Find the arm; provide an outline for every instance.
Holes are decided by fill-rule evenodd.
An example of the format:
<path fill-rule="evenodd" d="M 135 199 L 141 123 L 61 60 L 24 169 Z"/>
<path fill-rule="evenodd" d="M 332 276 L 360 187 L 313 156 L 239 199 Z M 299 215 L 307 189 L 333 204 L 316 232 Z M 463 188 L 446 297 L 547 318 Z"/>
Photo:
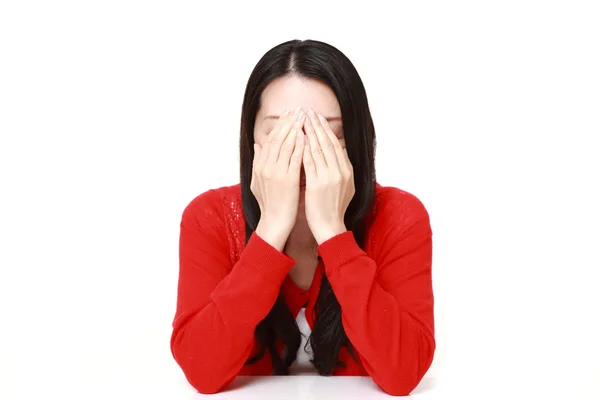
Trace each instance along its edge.
<path fill-rule="evenodd" d="M 377 245 L 376 260 L 372 259 L 357 245 L 352 232 L 348 231 L 337 235 L 319 245 L 319 252 L 323 259 L 327 276 L 342 309 L 342 323 L 350 341 L 357 350 L 364 367 L 374 381 L 386 392 L 393 395 L 407 395 L 415 388 L 431 365 L 435 349 L 432 280 L 431 273 L 432 251 L 432 235 L 428 215 L 424 207 L 416 198 L 411 196 L 409 204 L 387 208 L 387 215 L 381 215 L 380 224 L 383 219 L 386 227 L 381 227 L 375 239 L 380 241 Z M 410 221 L 405 221 L 406 215 L 402 209 L 411 211 Z"/>
<path fill-rule="evenodd" d="M 192 386 L 202 393 L 216 393 L 232 381 L 239 372 L 249 357 L 254 344 L 254 331 L 259 322 L 268 314 L 278 295 L 280 286 L 289 270 L 294 265 L 294 260 L 277 250 L 254 232 L 236 264 L 231 266 L 226 228 L 222 215 L 220 196 L 217 191 L 209 191 L 194 200 L 183 212 L 180 228 L 179 255 L 179 276 L 176 311 L 170 345 L 173 356 Z"/>

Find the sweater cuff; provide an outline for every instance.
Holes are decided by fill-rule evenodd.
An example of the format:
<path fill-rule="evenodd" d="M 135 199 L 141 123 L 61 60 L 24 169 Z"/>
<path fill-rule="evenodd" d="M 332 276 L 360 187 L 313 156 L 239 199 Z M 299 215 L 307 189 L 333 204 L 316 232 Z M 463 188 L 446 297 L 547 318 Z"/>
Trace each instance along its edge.
<path fill-rule="evenodd" d="M 278 250 L 262 239 L 260 236 L 253 232 L 244 250 L 240 256 L 239 262 L 248 268 L 253 270 L 258 274 L 267 280 L 278 285 L 281 285 L 286 276 L 296 262 L 294 259 L 283 253 Z"/>
<path fill-rule="evenodd" d="M 346 231 L 335 236 L 322 243 L 318 248 L 318 254 L 322 257 L 327 274 L 336 270 L 343 265 L 356 258 L 366 254 L 358 245 L 355 239 L 352 231 Z"/>

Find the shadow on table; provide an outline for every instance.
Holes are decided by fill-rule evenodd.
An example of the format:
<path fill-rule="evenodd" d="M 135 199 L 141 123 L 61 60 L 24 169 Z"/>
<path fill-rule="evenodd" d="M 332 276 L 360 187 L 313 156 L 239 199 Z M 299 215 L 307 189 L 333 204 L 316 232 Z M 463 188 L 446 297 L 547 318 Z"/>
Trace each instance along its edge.
<path fill-rule="evenodd" d="M 421 394 L 429 391 L 435 388 L 435 378 L 431 376 L 425 376 L 421 381 L 417 387 L 415 388 L 411 394 L 415 395 L 416 394 Z"/>
<path fill-rule="evenodd" d="M 248 387 L 250 386 L 259 384 L 261 380 L 267 380 L 270 376 L 237 376 L 233 381 L 222 390 L 222 392 L 226 392 L 235 391 L 244 387 Z"/>

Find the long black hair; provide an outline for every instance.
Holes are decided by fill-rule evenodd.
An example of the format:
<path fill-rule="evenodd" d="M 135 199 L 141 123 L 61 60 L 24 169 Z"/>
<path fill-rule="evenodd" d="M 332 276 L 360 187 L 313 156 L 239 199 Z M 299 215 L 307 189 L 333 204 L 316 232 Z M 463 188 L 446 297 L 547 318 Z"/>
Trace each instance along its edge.
<path fill-rule="evenodd" d="M 291 75 L 318 80 L 328 85 L 334 92 L 340 106 L 346 147 L 354 172 L 355 194 L 349 205 L 344 218 L 345 226 L 352 231 L 357 244 L 363 249 L 368 220 L 375 198 L 375 132 L 364 86 L 355 67 L 343 53 L 329 44 L 312 40 L 293 40 L 278 45 L 267 52 L 259 61 L 250 75 L 245 92 L 242 107 L 240 141 L 240 176 L 242 203 L 246 226 L 246 244 L 256 228 L 260 218 L 260 209 L 257 201 L 250 189 L 254 152 L 253 148 L 255 119 L 261 105 L 261 94 L 270 82 L 281 77 Z M 313 353 L 312 362 L 321 375 L 332 375 L 334 367 L 343 365 L 338 359 L 339 350 L 344 346 L 354 355 L 341 321 L 341 307 L 325 274 L 316 300 L 314 328 L 309 339 Z M 263 357 L 267 348 L 272 361 L 274 375 L 285 375 L 289 373 L 289 368 L 295 359 L 301 340 L 300 332 L 295 320 L 280 294 L 268 315 L 257 326 L 255 334 L 260 346 L 260 351 L 248 360 L 247 365 L 256 362 Z M 276 348 L 277 339 L 284 344 L 283 355 L 279 354 Z"/>

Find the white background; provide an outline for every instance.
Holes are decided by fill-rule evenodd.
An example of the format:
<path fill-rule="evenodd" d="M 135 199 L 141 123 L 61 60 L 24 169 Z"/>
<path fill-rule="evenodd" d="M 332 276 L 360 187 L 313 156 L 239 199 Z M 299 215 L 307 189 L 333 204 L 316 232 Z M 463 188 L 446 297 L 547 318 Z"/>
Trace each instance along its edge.
<path fill-rule="evenodd" d="M 429 210 L 434 234 L 434 277 L 438 350 L 428 375 L 432 393 L 445 391 L 481 399 L 508 392 L 511 398 L 524 398 L 533 393 L 589 399 L 600 393 L 599 257 L 600 15 L 595 1 L 410 2 L 391 6 L 392 2 L 233 2 L 121 1 L 2 1 L 0 13 L 0 399 L 28 398 L 38 391 L 85 398 L 102 391 L 137 399 L 135 389 L 165 394 L 188 387 L 169 350 L 178 268 L 178 240 L 181 211 L 193 197 L 208 189 L 237 183 L 240 108 L 246 81 L 257 60 L 271 47 L 293 38 L 323 40 L 339 48 L 354 62 L 366 86 L 378 138 L 377 167 L 379 183 L 401 187 L 418 196 Z M 119 386 L 134 390 L 126 396 Z"/>

